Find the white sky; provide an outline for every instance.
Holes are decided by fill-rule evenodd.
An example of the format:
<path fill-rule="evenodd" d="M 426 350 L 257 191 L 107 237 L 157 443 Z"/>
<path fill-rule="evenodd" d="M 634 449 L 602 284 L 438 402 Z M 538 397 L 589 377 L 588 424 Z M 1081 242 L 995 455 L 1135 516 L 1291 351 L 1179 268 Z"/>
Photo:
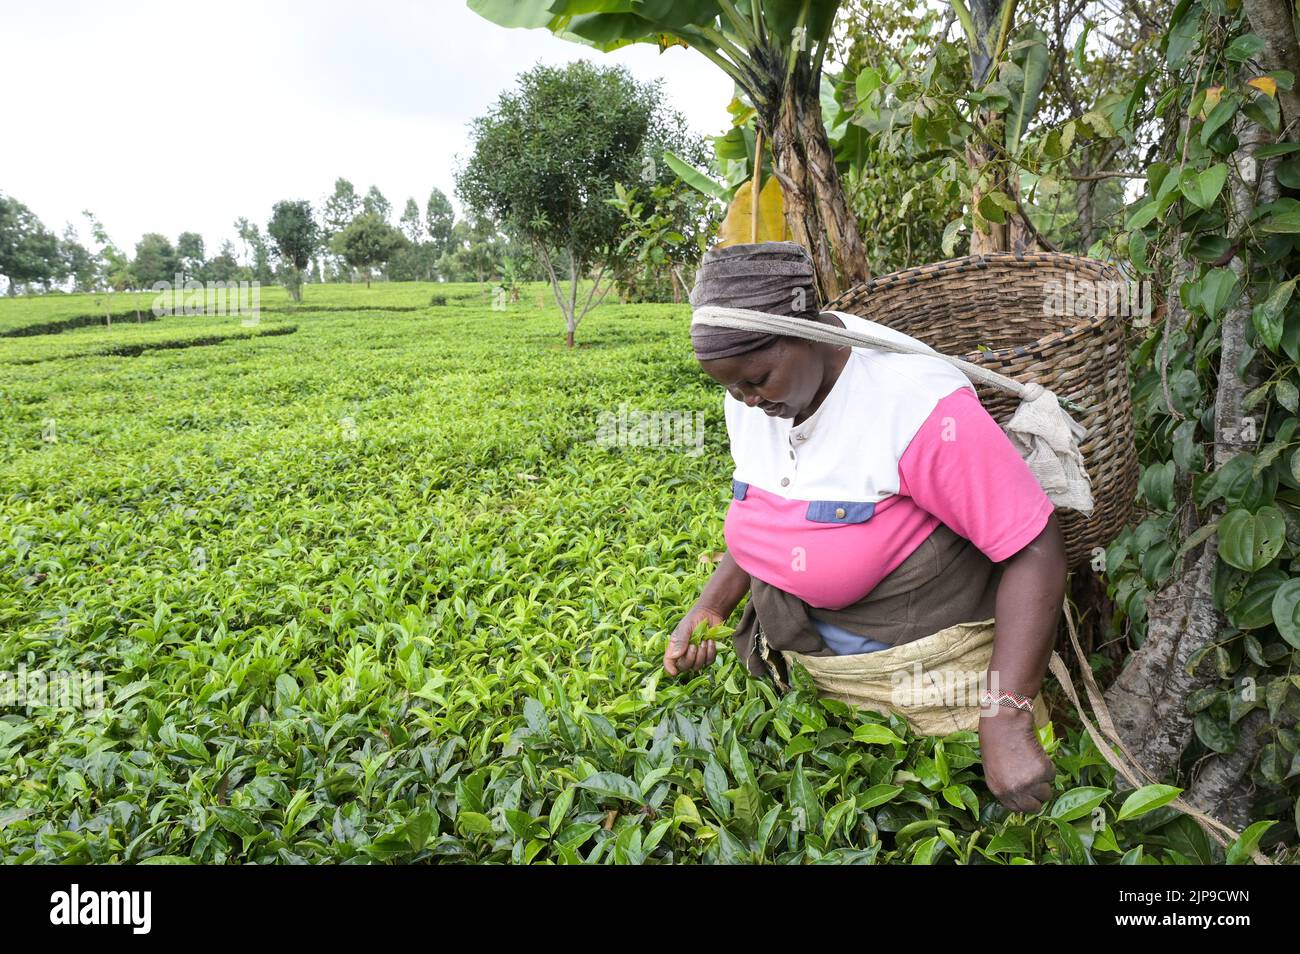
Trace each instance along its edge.
<path fill-rule="evenodd" d="M 117 246 L 131 251 L 143 232 L 201 232 L 209 255 L 215 255 L 239 215 L 264 225 L 276 200 L 306 198 L 317 208 L 339 175 L 351 180 L 359 193 L 376 184 L 399 214 L 412 195 L 423 208 L 431 187 L 438 186 L 454 201 L 454 155 L 468 156 L 467 123 L 485 111 L 518 74 L 538 62 L 559 63 L 580 59 L 627 66 L 639 80 L 663 77 L 666 101 L 699 133 L 719 134 L 728 127 L 732 81 L 699 54 L 676 46 L 663 53 L 646 44 L 604 54 L 540 31 L 499 28 L 469 11 L 462 0 L 386 0 L 303 2 L 59 2 L 55 0 L 0 0 L 0 89 L 6 92 L 0 147 L 0 190 L 26 204 L 56 233 L 71 221 L 88 240 L 81 209 L 95 211 Z"/>

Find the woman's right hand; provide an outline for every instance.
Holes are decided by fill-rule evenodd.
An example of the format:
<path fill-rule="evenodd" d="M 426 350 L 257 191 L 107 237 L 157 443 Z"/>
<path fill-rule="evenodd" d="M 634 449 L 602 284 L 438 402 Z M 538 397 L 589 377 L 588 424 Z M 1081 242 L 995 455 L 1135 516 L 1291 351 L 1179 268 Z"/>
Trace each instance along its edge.
<path fill-rule="evenodd" d="M 669 675 L 676 676 L 683 673 L 696 671 L 714 662 L 717 650 L 715 641 L 706 640 L 697 645 L 690 645 L 691 635 L 703 620 L 711 626 L 721 626 L 725 620 L 719 612 L 711 608 L 696 604 L 679 623 L 670 637 L 664 656 L 664 668 Z"/>

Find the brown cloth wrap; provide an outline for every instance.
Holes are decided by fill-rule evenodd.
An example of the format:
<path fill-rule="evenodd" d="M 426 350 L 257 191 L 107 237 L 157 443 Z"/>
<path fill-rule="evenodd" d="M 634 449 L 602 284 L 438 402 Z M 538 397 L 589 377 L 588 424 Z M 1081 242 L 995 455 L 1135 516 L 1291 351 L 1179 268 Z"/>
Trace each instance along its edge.
<path fill-rule="evenodd" d="M 768 650 L 767 665 L 774 665 L 785 683 L 789 681 L 779 649 L 815 656 L 834 656 L 810 618 L 814 618 L 895 646 L 927 636 L 958 623 L 992 619 L 1003 565 L 994 563 L 970 541 L 941 523 L 934 532 L 860 601 L 838 610 L 813 607 L 798 597 L 751 575 L 751 594 L 732 638 L 737 652 L 752 677 L 769 676 L 756 636 L 760 627 Z"/>

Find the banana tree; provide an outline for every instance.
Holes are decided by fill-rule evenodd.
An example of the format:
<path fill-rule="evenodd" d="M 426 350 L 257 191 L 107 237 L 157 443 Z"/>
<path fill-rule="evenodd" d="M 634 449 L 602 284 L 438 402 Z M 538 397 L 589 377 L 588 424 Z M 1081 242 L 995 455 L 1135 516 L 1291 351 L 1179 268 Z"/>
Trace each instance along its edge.
<path fill-rule="evenodd" d="M 821 293 L 828 300 L 871 274 L 855 216 L 849 209 L 823 121 L 820 94 L 822 66 L 840 0 L 469 0 L 468 7 L 488 20 L 507 27 L 544 28 L 565 39 L 609 51 L 635 42 L 657 44 L 662 50 L 678 44 L 698 51 L 734 80 L 754 107 L 761 140 L 770 144 L 790 235 L 811 252 Z"/>
<path fill-rule="evenodd" d="M 751 242 L 792 240 L 785 214 L 782 190 L 764 151 L 761 134 L 756 127 L 756 110 L 737 95 L 727 107 L 733 122 L 727 133 L 713 138 L 714 152 L 711 175 L 696 168 L 672 152 L 665 152 L 663 157 L 674 173 L 691 188 L 724 204 L 727 212 L 717 232 L 716 244 L 720 246 Z"/>

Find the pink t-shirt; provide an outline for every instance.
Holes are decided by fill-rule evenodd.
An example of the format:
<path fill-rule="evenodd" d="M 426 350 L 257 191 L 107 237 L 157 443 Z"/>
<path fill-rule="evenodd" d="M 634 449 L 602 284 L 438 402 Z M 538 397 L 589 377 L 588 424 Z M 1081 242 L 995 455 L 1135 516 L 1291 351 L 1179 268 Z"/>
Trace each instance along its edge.
<path fill-rule="evenodd" d="M 733 558 L 747 572 L 820 608 L 839 609 L 863 598 L 943 522 L 997 563 L 1011 557 L 1044 529 L 1054 506 L 1002 430 L 984 409 L 966 377 L 942 359 L 855 347 L 839 378 L 815 414 L 797 426 L 726 396 L 724 402 L 733 458 L 733 499 L 725 521 L 725 539 Z M 836 312 L 847 327 L 898 335 L 885 327 L 856 316 Z"/>

